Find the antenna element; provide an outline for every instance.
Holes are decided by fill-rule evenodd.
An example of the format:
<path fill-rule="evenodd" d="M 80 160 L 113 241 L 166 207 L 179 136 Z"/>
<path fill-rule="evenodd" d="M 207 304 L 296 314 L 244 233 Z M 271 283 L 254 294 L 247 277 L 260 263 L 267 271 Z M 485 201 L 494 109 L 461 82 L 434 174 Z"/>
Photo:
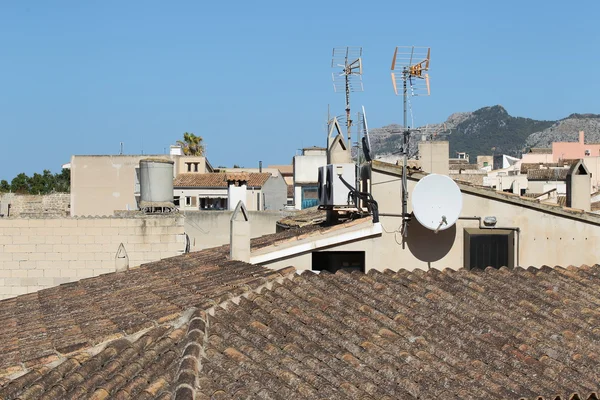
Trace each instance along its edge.
<path fill-rule="evenodd" d="M 341 73 L 332 73 L 333 84 L 335 92 L 344 92 L 346 97 L 346 120 L 348 140 L 348 146 L 351 146 L 351 130 L 352 122 L 350 110 L 350 92 L 363 92 L 362 77 L 362 47 L 342 47 L 333 49 L 331 68 L 341 68 Z"/>
<path fill-rule="evenodd" d="M 403 46 L 395 47 L 391 68 L 391 75 L 394 92 L 399 95 L 398 81 L 402 79 L 403 113 L 403 126 L 404 128 L 401 152 L 403 156 L 402 181 L 402 214 L 403 218 L 402 231 L 403 237 L 406 237 L 408 232 L 407 227 L 410 216 L 407 212 L 408 193 L 407 186 L 407 162 L 409 154 L 409 141 L 411 130 L 407 120 L 407 105 L 409 101 L 409 96 L 426 96 L 430 95 L 429 75 L 426 73 L 429 69 L 430 61 L 430 47 Z"/>

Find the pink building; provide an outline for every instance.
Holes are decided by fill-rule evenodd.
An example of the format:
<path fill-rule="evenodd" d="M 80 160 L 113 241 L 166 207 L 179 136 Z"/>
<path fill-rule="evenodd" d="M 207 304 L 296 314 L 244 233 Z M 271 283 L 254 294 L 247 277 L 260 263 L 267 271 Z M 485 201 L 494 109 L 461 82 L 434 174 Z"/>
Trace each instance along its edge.
<path fill-rule="evenodd" d="M 596 157 L 600 156 L 600 144 L 584 144 L 584 131 L 579 131 L 579 138 L 578 142 L 552 142 L 552 149 L 553 161 L 557 162 L 561 159 L 581 159 L 585 157 Z"/>

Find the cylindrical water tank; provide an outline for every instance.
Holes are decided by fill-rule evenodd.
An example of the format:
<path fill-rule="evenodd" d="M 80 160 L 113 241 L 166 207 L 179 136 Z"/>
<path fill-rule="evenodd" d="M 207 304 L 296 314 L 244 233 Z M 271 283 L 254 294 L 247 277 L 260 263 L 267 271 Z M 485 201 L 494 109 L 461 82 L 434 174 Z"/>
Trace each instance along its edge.
<path fill-rule="evenodd" d="M 173 203 L 173 166 L 174 162 L 170 160 L 155 159 L 140 160 L 140 201 L 148 204 L 161 203 Z"/>

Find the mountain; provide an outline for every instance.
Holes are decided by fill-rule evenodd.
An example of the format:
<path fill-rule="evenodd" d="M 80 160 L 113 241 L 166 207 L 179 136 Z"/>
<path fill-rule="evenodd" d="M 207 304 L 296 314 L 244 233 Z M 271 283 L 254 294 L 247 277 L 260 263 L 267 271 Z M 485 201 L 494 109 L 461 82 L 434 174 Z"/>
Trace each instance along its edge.
<path fill-rule="evenodd" d="M 472 112 L 464 112 L 452 114 L 445 122 L 418 128 L 422 131 L 411 134 L 409 149 L 411 158 L 416 155 L 418 143 L 421 139 L 423 133 L 427 133 L 430 140 L 448 140 L 450 144 L 450 154 L 453 155 L 457 152 L 467 152 L 473 160 L 477 155 L 504 154 L 518 157 L 530 147 L 549 147 L 553 141 L 577 141 L 577 131 L 582 130 L 586 131 L 586 142 L 600 142 L 600 114 L 573 114 L 561 120 L 555 121 L 546 121 L 512 116 L 500 105 L 482 108 Z M 402 126 L 396 124 L 370 130 L 372 152 L 378 158 L 389 159 L 399 152 L 402 139 Z"/>

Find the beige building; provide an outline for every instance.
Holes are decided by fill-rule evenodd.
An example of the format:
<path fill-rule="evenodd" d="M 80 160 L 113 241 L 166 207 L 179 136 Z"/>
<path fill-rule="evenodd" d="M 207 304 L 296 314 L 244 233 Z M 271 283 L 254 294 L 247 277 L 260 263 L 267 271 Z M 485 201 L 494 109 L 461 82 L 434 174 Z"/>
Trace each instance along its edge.
<path fill-rule="evenodd" d="M 183 173 L 193 173 L 200 174 L 213 171 L 205 157 L 174 155 L 74 155 L 71 159 L 71 216 L 93 216 L 112 215 L 115 210 L 138 210 L 140 188 L 139 161 L 149 158 L 168 160 L 174 160 L 174 174 Z"/>
<path fill-rule="evenodd" d="M 287 198 L 287 186 L 281 174 L 273 175 L 267 172 L 259 173 L 210 173 L 200 174 L 188 173 L 178 174 L 174 182 L 174 196 L 175 204 L 182 210 L 228 210 L 237 205 L 237 201 L 231 201 L 232 196 L 238 196 L 237 192 L 240 186 L 245 186 L 245 194 L 238 198 L 245 203 L 247 209 L 252 211 L 273 210 L 280 210 L 284 208 Z"/>
<path fill-rule="evenodd" d="M 463 205 L 459 220 L 449 229 L 435 233 L 421 226 L 415 218 L 411 218 L 406 237 L 401 233 L 401 167 L 374 161 L 366 168 L 370 177 L 368 186 L 379 207 L 379 222 L 373 223 L 371 219 L 359 219 L 350 224 L 342 225 L 303 238 L 263 248 L 252 253 L 250 261 L 276 269 L 290 264 L 302 269 L 312 269 L 316 261 L 322 266 L 349 265 L 363 271 L 402 267 L 408 269 L 478 268 L 507 266 L 511 268 L 517 266 L 569 264 L 595 264 L 600 254 L 600 216 L 511 194 L 458 183 L 462 193 Z M 409 198 L 408 213 L 412 212 L 411 193 L 418 181 L 426 175 L 417 172 L 410 175 L 408 182 Z M 484 222 L 487 216 L 496 223 L 488 227 Z M 444 193 L 439 193 L 440 201 L 444 202 Z"/>

